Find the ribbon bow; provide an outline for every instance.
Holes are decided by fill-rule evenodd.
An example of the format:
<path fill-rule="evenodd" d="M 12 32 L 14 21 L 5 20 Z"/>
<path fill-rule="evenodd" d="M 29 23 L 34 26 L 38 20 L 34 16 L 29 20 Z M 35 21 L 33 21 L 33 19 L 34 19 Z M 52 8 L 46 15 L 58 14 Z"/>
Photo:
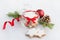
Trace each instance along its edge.
<path fill-rule="evenodd" d="M 28 26 L 28 24 L 32 21 L 34 24 L 37 17 L 38 18 L 38 16 L 36 17 L 30 18 L 29 17 L 25 17 L 27 20 L 26 26 Z"/>

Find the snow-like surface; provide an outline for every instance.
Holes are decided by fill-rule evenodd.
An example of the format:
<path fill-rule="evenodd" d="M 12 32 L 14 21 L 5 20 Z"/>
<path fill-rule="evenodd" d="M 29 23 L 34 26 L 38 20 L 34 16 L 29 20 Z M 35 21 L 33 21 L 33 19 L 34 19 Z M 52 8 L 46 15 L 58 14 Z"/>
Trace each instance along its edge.
<path fill-rule="evenodd" d="M 60 0 L 0 0 L 0 40 L 60 40 L 60 6 L 59 3 L 60 5 Z M 11 22 L 12 18 L 7 17 L 6 13 L 7 15 L 9 11 L 10 12 L 13 12 L 17 10 L 19 12 L 20 12 L 21 15 L 23 11 L 26 10 L 37 10 L 38 9 L 43 9 L 45 13 L 46 14 L 50 15 L 52 21 L 55 25 L 53 29 L 51 30 L 50 30 L 47 28 L 43 29 L 46 31 L 47 35 L 45 37 L 41 38 L 33 38 L 31 39 L 25 36 L 26 31 L 28 31 L 28 27 L 27 29 L 23 24 L 22 22 L 20 25 L 20 22 L 15 21 L 15 25 L 16 26 L 12 27 L 8 24 L 7 25 L 6 30 L 2 30 L 3 24 L 5 21 L 10 20 Z M 39 28 L 41 29 L 41 26 L 36 27 Z"/>

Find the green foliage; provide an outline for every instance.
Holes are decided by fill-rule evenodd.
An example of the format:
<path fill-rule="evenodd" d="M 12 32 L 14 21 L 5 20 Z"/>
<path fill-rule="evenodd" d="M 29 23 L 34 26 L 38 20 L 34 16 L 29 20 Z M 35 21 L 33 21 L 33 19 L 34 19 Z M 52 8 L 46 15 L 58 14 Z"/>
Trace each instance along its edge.
<path fill-rule="evenodd" d="M 51 29 L 53 28 L 54 24 L 50 23 L 42 22 L 39 20 L 39 22 L 38 20 L 39 24 L 43 25 L 43 27 L 47 27 Z"/>
<path fill-rule="evenodd" d="M 7 14 L 9 17 L 17 18 L 21 16 L 19 14 L 16 10 L 14 13 L 10 12 Z"/>

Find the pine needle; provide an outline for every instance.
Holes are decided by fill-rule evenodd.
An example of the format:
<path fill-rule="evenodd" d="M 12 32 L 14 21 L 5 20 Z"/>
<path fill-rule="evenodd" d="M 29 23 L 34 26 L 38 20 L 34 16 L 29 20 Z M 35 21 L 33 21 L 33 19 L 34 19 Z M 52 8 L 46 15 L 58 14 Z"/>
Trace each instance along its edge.
<path fill-rule="evenodd" d="M 16 10 L 14 13 L 10 12 L 7 14 L 9 17 L 18 18 L 20 16 L 18 12 Z"/>
<path fill-rule="evenodd" d="M 54 24 L 51 23 L 41 22 L 39 19 L 38 23 L 42 25 L 44 26 L 42 27 L 47 27 L 51 29 L 53 28 Z"/>

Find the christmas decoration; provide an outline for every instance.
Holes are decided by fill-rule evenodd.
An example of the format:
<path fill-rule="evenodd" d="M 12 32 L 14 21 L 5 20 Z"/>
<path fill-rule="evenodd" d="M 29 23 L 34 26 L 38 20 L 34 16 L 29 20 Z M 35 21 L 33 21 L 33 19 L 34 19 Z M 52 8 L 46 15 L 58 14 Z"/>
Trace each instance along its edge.
<path fill-rule="evenodd" d="M 43 22 L 49 23 L 51 21 L 49 16 L 47 15 L 43 17 L 42 17 L 40 21 Z"/>
<path fill-rule="evenodd" d="M 8 23 L 12 26 L 14 26 L 14 21 L 17 20 L 17 22 L 22 21 L 22 20 L 19 19 L 24 19 L 25 22 L 23 23 L 26 27 L 30 28 L 26 34 L 28 36 L 31 38 L 33 37 L 37 37 L 40 38 L 46 35 L 45 30 L 42 30 L 38 28 L 36 30 L 36 28 L 38 24 L 42 25 L 42 27 L 47 27 L 51 29 L 53 28 L 54 24 L 51 23 L 51 19 L 50 16 L 46 15 L 44 15 L 44 11 L 40 9 L 36 10 L 37 11 L 33 10 L 26 10 L 23 12 L 21 13 L 23 14 L 19 14 L 16 10 L 14 13 L 10 12 L 7 14 L 8 16 L 13 18 L 12 21 L 5 21 L 3 26 L 3 30 L 6 29 L 7 22 Z"/>
<path fill-rule="evenodd" d="M 51 21 L 49 16 L 47 14 L 45 17 L 44 15 L 41 19 L 40 18 L 38 22 L 44 26 L 45 27 L 49 27 L 50 29 L 54 28 L 51 26 L 55 25 L 49 22 Z"/>
<path fill-rule="evenodd" d="M 36 26 L 38 23 L 37 18 L 38 20 L 38 15 L 35 11 L 29 10 L 27 11 L 25 11 L 23 16 L 26 20 L 25 26 L 29 27 L 30 28 L 36 27 Z"/>
<path fill-rule="evenodd" d="M 45 31 L 43 30 L 33 28 L 29 30 L 26 34 L 26 36 L 30 37 L 31 38 L 36 37 L 40 38 L 46 35 Z"/>
<path fill-rule="evenodd" d="M 39 14 L 40 18 L 44 16 L 44 11 L 40 9 L 39 8 L 36 12 Z"/>
<path fill-rule="evenodd" d="M 15 13 L 9 12 L 9 14 L 7 14 L 9 17 L 18 18 L 21 16 L 17 11 L 13 12 Z"/>
<path fill-rule="evenodd" d="M 6 21 L 3 26 L 3 31 L 6 27 L 7 22 L 8 23 L 12 26 L 14 26 L 14 22 L 16 19 L 19 23 L 20 19 L 18 18 L 21 18 L 21 14 L 20 16 L 16 10 L 14 13 L 12 13 L 6 14 L 10 17 L 13 17 L 12 21 Z"/>

